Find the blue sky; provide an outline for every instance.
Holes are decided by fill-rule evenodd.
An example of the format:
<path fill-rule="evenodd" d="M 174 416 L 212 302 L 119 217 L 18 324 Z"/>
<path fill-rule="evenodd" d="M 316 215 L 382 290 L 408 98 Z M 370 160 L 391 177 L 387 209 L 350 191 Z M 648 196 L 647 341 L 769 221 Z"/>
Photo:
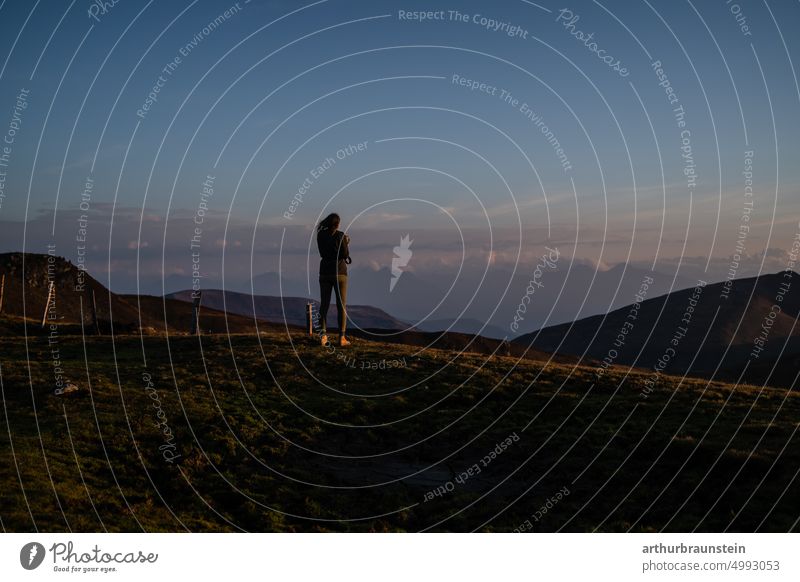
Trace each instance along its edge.
<path fill-rule="evenodd" d="M 322 213 L 337 210 L 362 243 L 364 263 L 380 269 L 392 252 L 367 246 L 372 229 L 391 234 L 416 233 L 420 252 L 409 269 L 451 269 L 463 250 L 470 270 L 487 263 L 526 264 L 549 240 L 577 260 L 604 267 L 628 260 L 674 270 L 682 257 L 713 257 L 722 268 L 733 251 L 742 218 L 745 152 L 753 150 L 754 204 L 746 248 L 756 270 L 767 247 L 787 251 L 798 228 L 800 97 L 792 64 L 800 61 L 794 26 L 800 23 L 800 5 L 780 2 L 540 2 L 266 2 L 131 2 L 123 0 L 91 19 L 92 2 L 5 1 L 0 8 L 2 69 L 0 131 L 6 132 L 21 88 L 30 92 L 10 157 L 0 215 L 0 249 L 42 252 L 46 243 L 57 240 L 60 255 L 76 256 L 75 223 L 87 177 L 94 183 L 89 212 L 90 267 L 140 270 L 142 279 L 185 273 L 191 224 L 202 201 L 202 182 L 214 176 L 203 245 L 209 277 L 222 275 L 223 245 L 238 283 L 253 273 L 278 269 L 271 260 L 282 239 L 289 256 L 306 258 L 309 227 Z M 688 188 L 681 131 L 687 130 L 698 181 Z M 593 34 L 593 48 L 619 61 L 629 73 L 622 77 L 576 34 Z M 652 65 L 659 60 L 679 102 L 670 104 Z M 440 19 L 418 22 L 399 15 L 421 10 L 438 12 Z M 288 219 L 285 214 L 305 180 L 312 181 Z M 551 141 L 525 113 L 524 103 L 550 131 Z M 453 81 L 455 75 L 490 88 L 474 91 Z M 280 268 L 301 272 L 306 262 L 292 259 Z M 139 114 L 162 75 L 156 102 Z M 686 126 L 678 127 L 673 108 L 684 107 Z M 773 252 L 765 269 L 779 267 L 784 256 Z M 310 173 L 331 157 L 336 160 L 315 177 Z M 488 29 L 481 17 L 498 22 L 498 30 Z M 512 26 L 521 32 L 512 37 L 503 32 Z M 564 150 L 559 160 L 552 139 Z"/>

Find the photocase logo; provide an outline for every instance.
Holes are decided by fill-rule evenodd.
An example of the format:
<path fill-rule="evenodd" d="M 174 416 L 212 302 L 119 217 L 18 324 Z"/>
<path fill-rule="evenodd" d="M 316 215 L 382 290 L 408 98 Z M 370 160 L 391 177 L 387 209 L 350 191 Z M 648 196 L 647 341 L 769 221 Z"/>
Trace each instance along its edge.
<path fill-rule="evenodd" d="M 413 240 L 409 239 L 410 235 L 401 236 L 400 245 L 393 248 L 394 254 L 395 255 L 392 259 L 391 272 L 391 278 L 389 288 L 390 292 L 392 292 L 397 282 L 404 271 L 403 270 L 408 264 L 413 253 L 410 249 Z"/>
<path fill-rule="evenodd" d="M 23 546 L 20 552 L 20 562 L 23 568 L 27 570 L 33 570 L 40 566 L 45 557 L 45 549 L 43 545 L 37 542 L 30 542 Z"/>

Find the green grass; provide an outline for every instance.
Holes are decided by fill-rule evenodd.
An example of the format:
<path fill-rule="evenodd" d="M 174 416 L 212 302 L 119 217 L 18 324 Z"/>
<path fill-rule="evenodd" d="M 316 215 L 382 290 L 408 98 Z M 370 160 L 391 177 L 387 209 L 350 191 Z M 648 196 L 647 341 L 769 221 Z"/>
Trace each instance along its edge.
<path fill-rule="evenodd" d="M 352 347 L 330 353 L 304 338 L 271 333 L 260 336 L 151 337 L 98 337 L 60 336 L 57 346 L 66 377 L 85 389 L 78 395 L 55 396 L 53 364 L 47 338 L 0 337 L 4 414 L 0 415 L 0 518 L 6 531 L 400 531 L 511 531 L 529 519 L 534 531 L 754 530 L 785 531 L 797 527 L 800 456 L 796 435 L 800 404 L 797 394 L 781 390 L 665 377 L 648 399 L 640 397 L 645 375 L 612 368 L 596 386 L 592 368 L 540 364 L 501 357 L 462 356 L 431 350 L 415 356 L 416 348 L 357 340 Z M 425 501 L 427 493 L 472 467 L 514 431 L 520 438 L 485 467 L 444 495 Z M 157 411 L 142 374 L 149 373 L 179 458 L 169 464 L 158 448 L 168 443 L 157 427 Z M 405 358 L 406 367 L 377 370 L 360 369 L 360 362 Z M 571 491 L 535 522 L 531 516 L 565 485 Z M 341 353 L 356 359 L 355 368 L 340 358 Z"/>

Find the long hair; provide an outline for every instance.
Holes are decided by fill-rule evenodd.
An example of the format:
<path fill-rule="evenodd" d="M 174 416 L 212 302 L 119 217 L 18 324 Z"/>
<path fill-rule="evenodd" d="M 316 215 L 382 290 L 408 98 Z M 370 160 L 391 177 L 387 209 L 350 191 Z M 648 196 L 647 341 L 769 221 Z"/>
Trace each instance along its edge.
<path fill-rule="evenodd" d="M 340 223 L 340 219 L 339 215 L 335 213 L 331 213 L 320 222 L 317 228 L 317 232 L 327 229 L 333 231 L 338 229 Z"/>

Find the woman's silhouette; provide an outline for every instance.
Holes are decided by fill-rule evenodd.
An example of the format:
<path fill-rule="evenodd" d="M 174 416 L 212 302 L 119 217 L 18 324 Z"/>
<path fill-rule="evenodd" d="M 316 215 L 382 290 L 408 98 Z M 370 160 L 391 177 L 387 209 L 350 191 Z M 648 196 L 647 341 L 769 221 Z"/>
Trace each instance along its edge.
<path fill-rule="evenodd" d="M 349 254 L 349 237 L 338 229 L 341 220 L 338 214 L 332 213 L 319 223 L 317 230 L 317 244 L 321 258 L 319 272 L 320 294 L 320 303 L 321 341 L 322 345 L 327 345 L 328 341 L 326 328 L 327 324 L 327 315 L 331 298 L 331 291 L 335 293 L 338 314 L 339 346 L 349 345 L 346 335 L 346 324 L 347 266 L 351 261 Z"/>

